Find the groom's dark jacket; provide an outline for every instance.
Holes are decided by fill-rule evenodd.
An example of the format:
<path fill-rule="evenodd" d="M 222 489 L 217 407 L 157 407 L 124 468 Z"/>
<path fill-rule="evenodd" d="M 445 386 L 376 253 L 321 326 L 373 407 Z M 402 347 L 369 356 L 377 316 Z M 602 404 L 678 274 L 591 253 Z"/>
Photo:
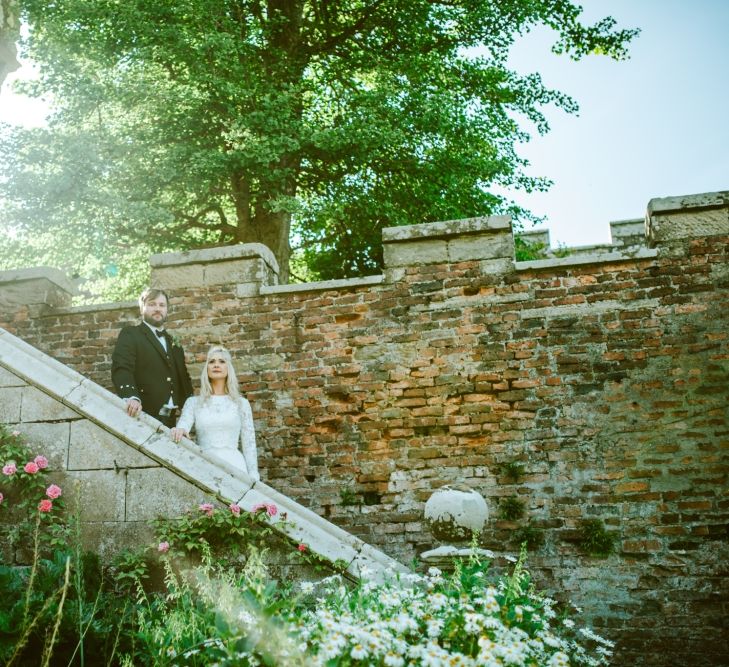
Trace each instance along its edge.
<path fill-rule="evenodd" d="M 123 398 L 137 397 L 141 401 L 143 411 L 152 416 L 157 417 L 160 409 L 172 394 L 175 405 L 181 407 L 193 391 L 191 380 L 185 365 L 184 353 L 182 347 L 174 343 L 171 336 L 165 331 L 167 353 L 153 331 L 144 322 L 138 325 L 125 327 L 120 333 L 112 357 L 112 381 L 118 395 Z"/>

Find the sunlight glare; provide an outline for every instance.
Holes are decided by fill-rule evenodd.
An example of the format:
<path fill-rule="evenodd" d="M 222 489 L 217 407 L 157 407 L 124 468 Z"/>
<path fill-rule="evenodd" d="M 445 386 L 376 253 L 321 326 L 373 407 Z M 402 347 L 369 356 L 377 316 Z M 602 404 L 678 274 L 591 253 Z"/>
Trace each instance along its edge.
<path fill-rule="evenodd" d="M 32 62 L 21 60 L 21 67 L 9 75 L 0 89 L 0 123 L 6 123 L 13 126 L 34 127 L 42 127 L 46 125 L 46 119 L 50 111 L 48 103 L 42 99 L 31 98 L 14 92 L 14 82 L 21 80 L 32 80 L 38 77 L 37 71 Z"/>

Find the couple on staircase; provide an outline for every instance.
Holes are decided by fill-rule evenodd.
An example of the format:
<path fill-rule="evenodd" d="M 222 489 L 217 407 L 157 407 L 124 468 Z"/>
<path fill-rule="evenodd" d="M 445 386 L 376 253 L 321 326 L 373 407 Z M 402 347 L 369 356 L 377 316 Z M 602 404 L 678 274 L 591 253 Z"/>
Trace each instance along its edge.
<path fill-rule="evenodd" d="M 189 435 L 194 426 L 198 444 L 202 450 L 246 473 L 252 479 L 259 480 L 254 427 L 250 403 L 239 393 L 238 384 L 230 353 L 222 346 L 210 347 L 201 375 L 199 396 L 193 396 L 192 384 L 186 367 L 183 348 L 164 327 L 168 315 L 169 301 L 167 294 L 162 289 L 148 288 L 139 296 L 139 305 L 142 322 L 135 326 L 125 327 L 119 334 L 112 357 L 112 380 L 117 394 L 126 401 L 126 413 L 134 417 L 142 411 L 156 418 L 169 428 L 171 438 L 176 442 Z"/>

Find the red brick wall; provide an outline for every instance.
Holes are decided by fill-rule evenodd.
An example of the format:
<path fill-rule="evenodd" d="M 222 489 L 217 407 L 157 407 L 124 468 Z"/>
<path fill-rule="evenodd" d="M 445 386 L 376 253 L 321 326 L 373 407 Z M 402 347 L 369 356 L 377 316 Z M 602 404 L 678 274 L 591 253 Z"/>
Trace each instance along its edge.
<path fill-rule="evenodd" d="M 174 291 L 170 326 L 186 346 L 190 363 L 199 363 L 209 343 L 223 342 L 231 349 L 256 418 L 262 475 L 268 483 L 406 563 L 435 544 L 422 523 L 423 504 L 437 487 L 458 481 L 481 492 L 492 512 L 481 543 L 497 552 L 515 552 L 514 530 L 528 521 L 543 531 L 546 543 L 529 558 L 536 578 L 578 603 L 601 632 L 618 641 L 617 665 L 729 664 L 726 623 L 729 601 L 727 582 L 729 322 L 728 237 L 715 236 L 661 245 L 658 258 L 485 275 L 478 261 L 410 267 L 400 281 L 371 286 L 237 298 L 232 285 Z M 108 388 L 112 344 L 120 326 L 135 319 L 135 308 L 59 313 L 33 319 L 22 312 L 2 326 Z M 599 517 L 618 537 L 615 553 L 603 560 L 584 555 L 577 544 L 580 521 Z M 499 500 L 514 494 L 525 501 L 527 516 L 514 522 L 499 519 Z M 524 465 L 526 476 L 516 481 L 502 473 L 499 466 L 513 460 Z"/>

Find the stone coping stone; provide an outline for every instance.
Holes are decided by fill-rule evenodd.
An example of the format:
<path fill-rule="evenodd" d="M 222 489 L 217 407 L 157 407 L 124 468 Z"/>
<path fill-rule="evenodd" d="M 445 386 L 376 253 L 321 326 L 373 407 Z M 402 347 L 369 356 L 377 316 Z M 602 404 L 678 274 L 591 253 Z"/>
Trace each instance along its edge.
<path fill-rule="evenodd" d="M 52 316 L 78 314 L 90 312 L 97 312 L 134 309 L 136 311 L 134 316 L 138 316 L 138 302 L 135 300 L 120 302 L 111 302 L 78 306 L 73 306 L 54 309 L 53 313 L 48 313 L 47 316 Z"/>
<path fill-rule="evenodd" d="M 645 218 L 638 218 L 636 219 L 629 219 L 610 222 L 610 231 L 612 243 L 621 242 L 617 245 L 623 244 L 624 239 L 629 239 L 633 237 L 639 237 L 645 240 L 646 230 L 646 225 Z"/>
<path fill-rule="evenodd" d="M 595 244 L 579 246 L 570 246 L 565 249 L 569 250 L 571 254 L 576 255 L 596 254 L 597 255 L 616 251 L 615 246 L 611 243 L 598 243 L 600 244 Z"/>
<path fill-rule="evenodd" d="M 382 229 L 382 243 L 405 242 L 417 239 L 450 237 L 460 235 L 511 231 L 511 216 L 487 216 L 456 220 L 391 227 Z"/>
<path fill-rule="evenodd" d="M 3 283 L 14 283 L 45 279 L 58 287 L 70 295 L 74 295 L 78 294 L 78 290 L 75 284 L 60 270 L 53 267 L 42 266 L 29 268 L 0 271 L 0 290 Z"/>
<path fill-rule="evenodd" d="M 185 439 L 175 444 L 169 437 L 167 428 L 147 414 L 134 419 L 125 413 L 123 400 L 0 327 L 0 365 L 45 393 L 59 400 L 66 406 L 205 492 L 211 493 L 226 503 L 236 502 L 248 512 L 258 503 L 274 502 L 279 510 L 278 518 L 273 521 L 273 527 L 297 543 L 303 543 L 310 550 L 332 561 L 341 561 L 350 577 L 359 578 L 365 567 L 369 578 L 383 581 L 395 573 L 408 571 L 405 566 L 262 482 L 254 480 L 244 473 L 209 458 L 190 440 Z M 281 521 L 281 512 L 286 512 L 287 520 Z"/>
<path fill-rule="evenodd" d="M 635 228 L 644 227 L 645 223 L 645 218 L 630 218 L 632 219 L 627 219 L 612 221 L 609 224 L 611 228 L 619 232 L 629 228 Z"/>
<path fill-rule="evenodd" d="M 729 207 L 729 190 L 704 193 L 651 199 L 648 204 L 647 213 L 649 216 L 657 213 L 669 213 L 667 212 L 695 209 L 709 209 L 714 208 Z"/>
<path fill-rule="evenodd" d="M 311 291 L 336 290 L 341 290 L 363 286 L 381 284 L 384 280 L 384 275 L 374 275 L 360 278 L 342 279 L 296 284 L 291 284 L 271 286 L 261 286 L 260 290 L 260 294 L 264 295 L 269 294 L 278 294 L 295 293 Z"/>
<path fill-rule="evenodd" d="M 538 260 L 515 262 L 516 271 L 522 271 L 540 269 L 562 268 L 572 266 L 592 264 L 600 264 L 656 258 L 659 250 L 641 247 L 633 251 L 615 251 L 613 246 L 603 246 L 611 251 L 592 254 L 577 254 L 564 257 Z"/>
<path fill-rule="evenodd" d="M 547 228 L 534 228 L 524 231 L 516 232 L 514 236 L 531 243 L 543 243 L 548 247 L 550 244 L 550 230 Z"/>
<path fill-rule="evenodd" d="M 152 268 L 162 268 L 190 264 L 204 264 L 248 258 L 260 258 L 274 270 L 277 275 L 279 271 L 279 266 L 271 250 L 266 246 L 260 243 L 251 243 L 228 246 L 223 246 L 170 253 L 155 254 L 150 257 L 149 263 Z"/>

